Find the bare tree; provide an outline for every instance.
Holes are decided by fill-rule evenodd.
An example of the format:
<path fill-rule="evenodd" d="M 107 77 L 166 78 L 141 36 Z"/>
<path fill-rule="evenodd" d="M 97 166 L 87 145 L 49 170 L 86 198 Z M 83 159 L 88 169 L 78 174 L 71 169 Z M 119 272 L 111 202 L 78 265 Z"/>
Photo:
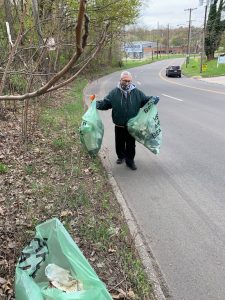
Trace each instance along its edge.
<path fill-rule="evenodd" d="M 23 27 L 21 25 L 17 35 L 17 39 L 11 49 L 9 56 L 8 61 L 5 67 L 0 86 L 0 100 L 22 100 L 39 96 L 47 93 L 62 87 L 73 81 L 95 57 L 103 45 L 105 41 L 107 34 L 108 25 L 107 23 L 99 39 L 96 43 L 96 46 L 82 59 L 82 55 L 87 44 L 88 33 L 89 25 L 89 18 L 86 12 L 87 0 L 80 0 L 77 14 L 77 18 L 75 34 L 75 51 L 69 61 L 62 69 L 52 76 L 49 80 L 33 91 L 29 91 L 30 89 L 33 78 L 43 55 L 43 49 L 48 47 L 48 40 L 41 48 L 39 44 L 39 49 L 35 53 L 38 51 L 42 53 L 39 58 L 34 65 L 31 72 L 29 71 L 30 78 L 27 91 L 26 93 L 19 95 L 3 95 L 3 92 L 7 76 L 8 76 L 10 67 L 15 58 L 14 56 L 20 52 L 19 46 L 21 39 L 25 34 L 24 32 L 21 32 Z M 40 20 L 35 16 L 36 20 L 35 25 L 38 32 L 38 36 L 42 35 L 41 33 Z M 64 76 L 69 74 L 69 71 L 76 66 L 76 71 L 74 75 L 69 75 L 69 78 L 65 78 Z M 20 21 L 20 24 L 24 24 L 23 23 L 25 16 L 25 9 Z M 27 67 L 27 63 L 20 57 L 24 64 L 25 70 Z M 33 10 L 36 6 L 37 2 L 33 1 Z"/>

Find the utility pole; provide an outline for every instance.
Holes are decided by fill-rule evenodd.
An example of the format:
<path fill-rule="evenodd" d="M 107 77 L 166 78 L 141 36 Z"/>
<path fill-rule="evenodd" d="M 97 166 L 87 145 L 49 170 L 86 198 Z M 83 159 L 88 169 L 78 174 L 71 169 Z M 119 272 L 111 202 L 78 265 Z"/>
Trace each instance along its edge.
<path fill-rule="evenodd" d="M 167 32 L 167 41 L 168 39 L 167 43 L 168 49 L 167 53 L 169 56 L 169 49 L 170 45 L 169 41 L 170 37 L 170 28 L 168 23 Z"/>
<path fill-rule="evenodd" d="M 200 63 L 200 73 L 202 73 L 203 69 L 202 71 L 203 64 L 203 60 L 205 52 L 205 40 L 206 28 L 207 14 L 208 6 L 211 6 L 216 1 L 212 0 L 206 0 L 205 11 L 204 17 L 204 21 L 202 37 L 202 47 Z M 202 6 L 204 1 L 202 0 L 200 0 L 199 3 L 200 6 Z"/>
<path fill-rule="evenodd" d="M 204 23 L 203 27 L 202 40 L 202 45 L 201 58 L 200 69 L 200 73 L 202 73 L 203 60 L 205 49 L 205 37 L 206 27 L 207 13 L 208 5 L 206 4 L 205 8 Z"/>
<path fill-rule="evenodd" d="M 159 47 L 159 22 L 157 22 L 157 59 L 158 61 Z"/>
<path fill-rule="evenodd" d="M 198 9 L 196 8 L 188 8 L 190 9 L 185 9 L 185 11 L 189 11 L 189 23 L 188 38 L 188 42 L 187 51 L 186 66 L 186 68 L 189 62 L 190 56 L 190 52 L 191 36 L 191 15 L 193 10 Z"/>

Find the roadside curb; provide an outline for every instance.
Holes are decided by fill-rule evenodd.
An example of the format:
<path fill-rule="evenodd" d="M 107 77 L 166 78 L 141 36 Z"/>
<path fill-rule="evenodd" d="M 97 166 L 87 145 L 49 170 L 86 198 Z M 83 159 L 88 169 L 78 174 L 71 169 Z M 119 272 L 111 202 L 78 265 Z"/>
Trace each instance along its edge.
<path fill-rule="evenodd" d="M 197 75 L 195 76 L 190 77 L 193 79 L 201 80 L 202 78 L 202 76 L 198 75 L 200 76 Z"/>
<path fill-rule="evenodd" d="M 156 300 L 165 300 L 169 298 L 171 299 L 167 290 L 166 285 L 165 288 L 165 295 L 161 287 L 160 280 L 157 278 L 159 277 L 155 269 L 154 264 L 156 264 L 151 254 L 151 250 L 147 248 L 143 239 L 141 235 L 135 219 L 132 214 L 119 188 L 119 187 L 110 170 L 110 166 L 102 149 L 101 151 L 100 149 L 99 156 L 108 176 L 109 182 L 117 199 L 117 200 L 121 207 L 126 221 L 129 228 L 131 234 L 134 239 L 135 246 L 137 250 L 144 267 L 147 275 L 151 282 L 154 296 Z"/>

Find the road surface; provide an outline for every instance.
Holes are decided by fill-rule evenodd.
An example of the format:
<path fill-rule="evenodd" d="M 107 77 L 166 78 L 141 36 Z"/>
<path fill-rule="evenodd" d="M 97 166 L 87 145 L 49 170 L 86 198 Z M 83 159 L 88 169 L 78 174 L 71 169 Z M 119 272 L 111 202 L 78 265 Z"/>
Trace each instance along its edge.
<path fill-rule="evenodd" d="M 176 300 L 214 300 L 225 299 L 225 86 L 187 78 L 165 78 L 165 67 L 170 64 L 178 64 L 180 59 L 163 61 L 131 69 L 133 81 L 147 95 L 159 95 L 161 100 L 157 105 L 163 134 L 163 141 L 160 154 L 156 156 L 143 146 L 137 143 L 135 160 L 138 170 L 133 172 L 124 165 L 116 165 L 116 156 L 114 148 L 114 127 L 111 120 L 111 111 L 101 112 L 105 127 L 105 132 L 102 149 L 110 165 L 111 171 L 121 191 L 141 230 L 143 237 L 151 249 L 154 257 L 167 284 L 172 298 Z M 110 89 L 114 88 L 119 79 L 120 72 L 116 72 L 91 83 L 86 91 L 87 95 L 95 93 L 100 100 Z"/>

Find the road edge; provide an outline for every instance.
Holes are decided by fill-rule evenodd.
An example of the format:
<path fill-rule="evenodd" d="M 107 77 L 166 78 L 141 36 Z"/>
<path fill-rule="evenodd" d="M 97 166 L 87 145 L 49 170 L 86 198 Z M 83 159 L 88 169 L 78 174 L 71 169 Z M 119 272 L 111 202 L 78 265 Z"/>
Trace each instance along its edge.
<path fill-rule="evenodd" d="M 147 248 L 138 228 L 137 223 L 123 196 L 117 183 L 110 170 L 110 166 L 107 162 L 105 153 L 101 149 L 98 155 L 106 171 L 108 178 L 110 184 L 119 204 L 121 206 L 123 213 L 131 234 L 134 239 L 135 246 L 145 269 L 146 274 L 151 282 L 154 296 L 156 300 L 165 300 L 171 298 L 168 291 L 166 286 L 162 289 L 160 281 L 158 278 L 159 277 L 158 272 L 156 272 L 155 262 L 153 258 L 151 249 L 147 249 Z M 166 291 L 164 295 L 163 289 Z M 164 287 L 164 282 L 163 285 Z"/>

